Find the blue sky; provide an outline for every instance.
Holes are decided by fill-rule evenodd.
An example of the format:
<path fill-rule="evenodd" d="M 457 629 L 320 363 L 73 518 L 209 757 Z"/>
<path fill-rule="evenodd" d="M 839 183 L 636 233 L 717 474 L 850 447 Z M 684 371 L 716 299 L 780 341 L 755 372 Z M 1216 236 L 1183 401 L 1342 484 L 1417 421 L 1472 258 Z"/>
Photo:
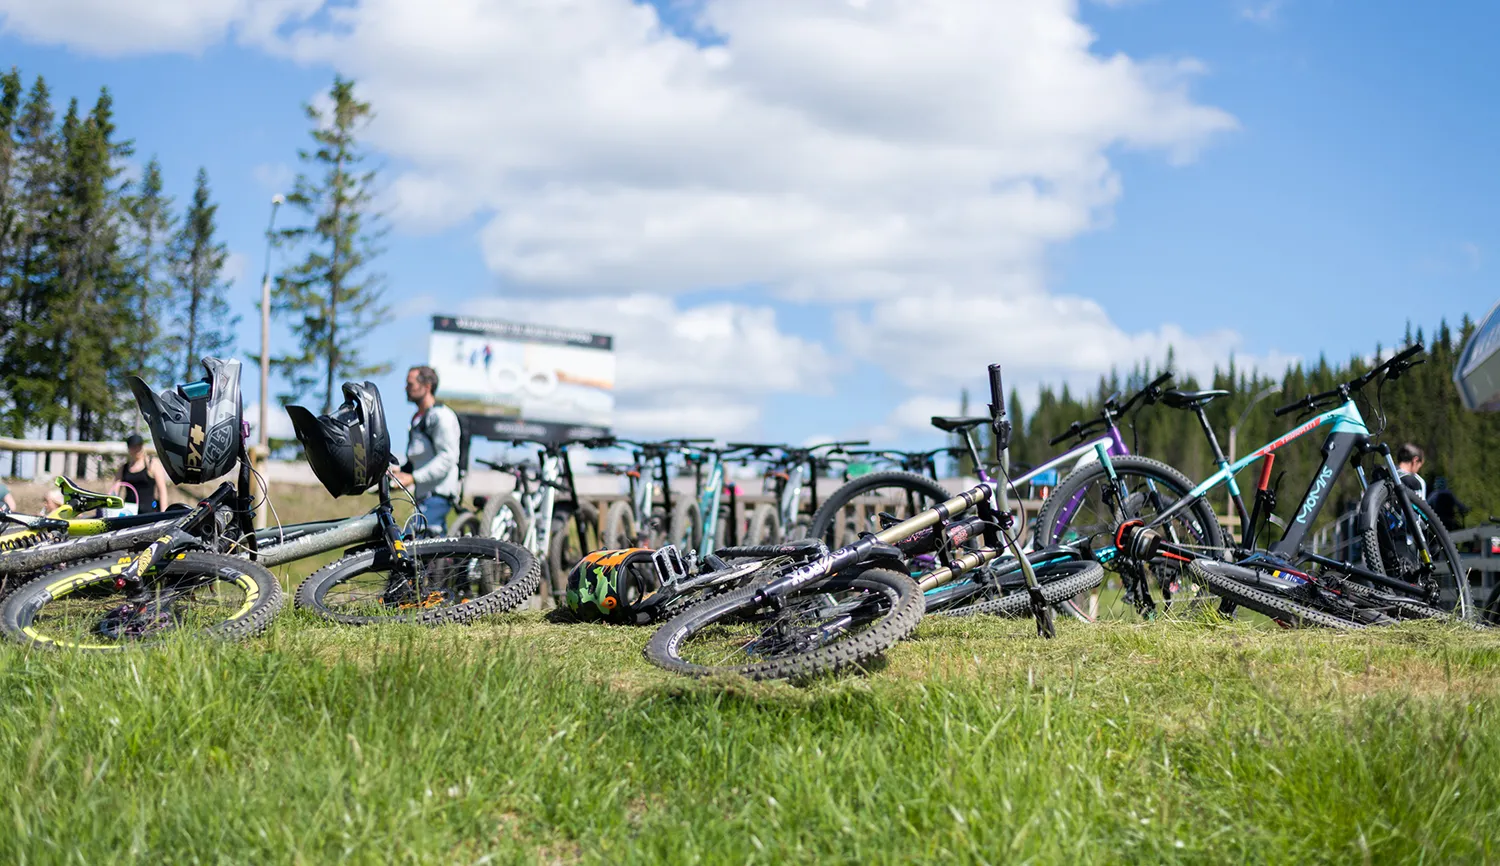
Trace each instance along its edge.
<path fill-rule="evenodd" d="M 480 312 L 620 332 L 621 425 L 628 433 L 788 439 L 855 434 L 914 444 L 936 440 L 920 419 L 953 405 L 959 387 L 978 388 L 985 359 L 1006 363 L 1024 394 L 1042 380 L 1080 383 L 1172 344 L 1187 366 L 1203 369 L 1229 356 L 1277 367 L 1290 358 L 1340 357 L 1398 340 L 1406 325 L 1482 314 L 1495 301 L 1497 72 L 1483 41 L 1500 23 L 1494 3 L 1445 3 L 1442 13 L 1399 2 L 1152 0 L 1115 3 L 849 0 L 791 3 L 715 0 L 667 7 L 664 33 L 625 0 L 580 1 L 569 17 L 498 2 L 439 15 L 415 0 L 358 0 L 331 14 L 314 0 L 158 0 L 150 4 L 0 0 L 7 61 L 87 103 L 106 84 L 140 162 L 156 154 L 179 201 L 200 165 L 207 167 L 238 273 L 233 295 L 252 351 L 268 199 L 286 186 L 308 132 L 299 105 L 327 88 L 336 68 L 358 79 L 380 116 L 370 135 L 388 182 L 393 231 L 381 263 L 396 318 L 366 340 L 399 371 L 378 381 L 398 415 L 400 370 L 423 359 L 432 312 Z"/>

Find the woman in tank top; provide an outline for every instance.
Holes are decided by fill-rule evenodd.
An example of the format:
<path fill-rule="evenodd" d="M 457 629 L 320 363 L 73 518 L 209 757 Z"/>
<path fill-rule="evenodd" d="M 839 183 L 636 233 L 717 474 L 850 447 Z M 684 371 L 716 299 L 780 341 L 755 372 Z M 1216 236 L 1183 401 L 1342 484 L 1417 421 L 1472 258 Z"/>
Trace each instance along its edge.
<path fill-rule="evenodd" d="M 164 506 L 167 494 L 167 478 L 160 462 L 145 454 L 143 437 L 132 433 L 126 440 L 128 458 L 118 472 L 118 479 L 134 488 L 138 501 L 138 513 L 151 513 L 160 511 Z"/>

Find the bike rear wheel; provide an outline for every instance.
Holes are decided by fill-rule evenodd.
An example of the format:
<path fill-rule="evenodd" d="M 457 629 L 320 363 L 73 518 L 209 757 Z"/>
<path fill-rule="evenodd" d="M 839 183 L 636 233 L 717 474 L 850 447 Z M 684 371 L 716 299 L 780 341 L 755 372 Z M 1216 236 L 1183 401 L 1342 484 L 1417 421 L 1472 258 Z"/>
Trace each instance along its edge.
<path fill-rule="evenodd" d="M 1212 562 L 1199 559 L 1191 562 L 1188 567 L 1198 582 L 1206 586 L 1215 594 L 1235 604 L 1260 613 L 1284 625 L 1296 627 L 1305 626 L 1318 626 L 1342 629 L 1364 629 L 1367 624 L 1293 600 L 1279 593 L 1254 586 L 1259 577 L 1254 569 L 1223 562 Z"/>
<path fill-rule="evenodd" d="M 413 574 L 402 575 L 393 570 L 393 555 L 383 548 L 358 552 L 332 563 L 307 578 L 297 589 L 296 605 L 329 620 L 350 625 L 407 622 L 430 625 L 468 622 L 483 615 L 508 611 L 522 604 L 538 588 L 541 567 L 533 555 L 521 547 L 494 539 L 471 537 L 435 539 L 409 542 L 404 547 L 413 564 Z"/>
<path fill-rule="evenodd" d="M 832 549 L 852 542 L 860 533 L 881 530 L 878 515 L 882 512 L 904 519 L 950 498 L 951 494 L 940 484 L 925 476 L 910 472 L 890 471 L 869 474 L 856 478 L 834 491 L 820 506 L 813 518 L 808 536 L 822 540 Z"/>
<path fill-rule="evenodd" d="M 1109 573 L 1120 576 L 1121 592 L 1086 593 L 1063 603 L 1070 615 L 1087 620 L 1123 617 L 1129 608 L 1155 610 L 1158 596 L 1162 607 L 1171 612 L 1191 606 L 1202 594 L 1192 580 L 1190 571 L 1173 562 L 1135 563 L 1113 555 L 1114 534 L 1122 518 L 1149 521 L 1190 492 L 1194 485 L 1187 477 L 1165 463 L 1131 455 L 1110 458 L 1117 476 L 1124 485 L 1127 499 L 1118 504 L 1104 466 L 1091 462 L 1069 474 L 1050 495 L 1042 508 L 1034 541 L 1038 547 L 1059 544 L 1091 544 Z M 1224 540 L 1216 517 L 1206 502 L 1201 499 L 1160 529 L 1164 537 L 1183 545 L 1202 548 L 1207 554 L 1223 549 Z"/>
<path fill-rule="evenodd" d="M 0 608 L 0 629 L 20 642 L 36 646 L 112 652 L 157 643 L 177 635 L 200 634 L 226 640 L 243 640 L 264 630 L 281 607 L 285 599 L 276 578 L 262 566 L 242 558 L 203 552 L 186 552 L 172 559 L 138 585 L 122 585 L 118 576 L 133 559 L 129 556 L 110 557 L 60 569 L 37 578 L 12 592 Z"/>
<path fill-rule="evenodd" d="M 1033 567 L 1045 601 L 1055 605 L 1099 587 L 1104 575 L 1104 568 L 1097 563 L 1084 560 L 1046 563 Z M 1004 595 L 988 595 L 979 599 L 971 598 L 937 611 L 941 616 L 963 616 L 987 614 L 1009 617 L 1030 616 L 1030 594 L 1023 584 Z"/>
<path fill-rule="evenodd" d="M 669 620 L 654 634 L 644 651 L 649 661 L 668 670 L 694 676 L 735 674 L 756 680 L 779 679 L 796 680 L 859 665 L 882 653 L 917 627 L 923 615 L 922 594 L 908 576 L 881 569 L 871 569 L 854 576 L 836 576 L 793 591 L 773 602 L 760 598 L 761 587 L 751 586 L 708 600 Z"/>

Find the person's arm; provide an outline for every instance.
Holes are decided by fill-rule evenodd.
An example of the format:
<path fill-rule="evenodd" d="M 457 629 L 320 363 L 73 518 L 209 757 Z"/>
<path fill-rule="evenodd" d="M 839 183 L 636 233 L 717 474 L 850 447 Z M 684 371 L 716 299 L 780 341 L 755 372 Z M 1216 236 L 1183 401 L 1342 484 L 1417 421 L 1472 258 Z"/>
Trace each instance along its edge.
<path fill-rule="evenodd" d="M 16 510 L 18 506 L 13 494 L 6 492 L 0 500 L 5 506 L 7 510 L 14 511 Z"/>
<path fill-rule="evenodd" d="M 415 484 L 428 484 L 442 479 L 456 466 L 459 448 L 460 429 L 457 417 L 451 410 L 435 414 L 436 429 L 431 436 L 434 450 L 433 458 L 411 475 Z"/>
<path fill-rule="evenodd" d="M 165 511 L 167 505 L 168 480 L 162 462 L 156 459 L 152 464 L 152 475 L 155 481 L 157 510 Z"/>

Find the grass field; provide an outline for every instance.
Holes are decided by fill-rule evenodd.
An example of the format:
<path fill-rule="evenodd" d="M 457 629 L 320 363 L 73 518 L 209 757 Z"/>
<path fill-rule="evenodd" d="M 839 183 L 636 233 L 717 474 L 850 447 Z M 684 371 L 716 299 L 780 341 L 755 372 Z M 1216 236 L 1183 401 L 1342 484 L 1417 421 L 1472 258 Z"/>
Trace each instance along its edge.
<path fill-rule="evenodd" d="M 800 686 L 684 681 L 653 669 L 639 657 L 647 630 L 545 623 L 537 614 L 510 615 L 470 628 L 337 629 L 288 612 L 263 639 L 232 647 L 188 641 L 157 652 L 106 658 L 0 650 L 0 789 L 5 802 L 0 862 L 675 862 L 1327 862 L 1476 862 L 1499 859 L 1500 731 L 1495 712 L 1500 641 L 1478 634 L 1418 626 L 1358 635 L 1267 632 L 1244 625 L 1061 625 L 1057 641 L 1040 642 L 1027 621 L 928 621 L 874 670 Z"/>

